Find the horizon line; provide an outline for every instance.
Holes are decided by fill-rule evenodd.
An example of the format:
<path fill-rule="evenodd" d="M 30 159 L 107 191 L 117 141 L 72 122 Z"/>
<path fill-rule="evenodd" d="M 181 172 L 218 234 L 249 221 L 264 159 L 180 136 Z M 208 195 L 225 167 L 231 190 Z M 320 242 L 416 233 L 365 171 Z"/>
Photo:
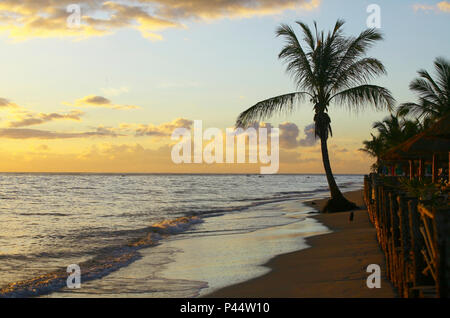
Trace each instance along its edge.
<path fill-rule="evenodd" d="M 0 170 L 0 174 L 47 174 L 70 175 L 246 175 L 265 176 L 288 175 L 312 175 L 325 176 L 325 173 L 281 173 L 271 174 L 249 173 L 181 173 L 159 172 L 1 172 Z M 344 175 L 350 175 L 361 176 L 366 175 L 366 173 L 334 173 L 335 176 Z"/>

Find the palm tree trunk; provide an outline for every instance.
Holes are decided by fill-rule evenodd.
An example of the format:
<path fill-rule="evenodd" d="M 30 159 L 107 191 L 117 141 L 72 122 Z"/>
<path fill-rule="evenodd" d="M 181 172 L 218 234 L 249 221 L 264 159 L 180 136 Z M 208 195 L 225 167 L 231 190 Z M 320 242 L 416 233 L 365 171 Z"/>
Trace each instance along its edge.
<path fill-rule="evenodd" d="M 343 196 L 339 188 L 336 183 L 330 164 L 328 151 L 327 142 L 326 138 L 322 137 L 321 140 L 321 148 L 323 164 L 331 196 L 332 200 Z"/>
<path fill-rule="evenodd" d="M 331 168 L 328 151 L 327 143 L 327 139 L 324 135 L 319 139 L 321 139 L 321 146 L 322 158 L 327 180 L 329 187 L 331 198 L 328 202 L 324 208 L 322 212 L 339 212 L 351 210 L 356 208 L 355 204 L 347 200 L 342 194 L 336 182 Z"/>

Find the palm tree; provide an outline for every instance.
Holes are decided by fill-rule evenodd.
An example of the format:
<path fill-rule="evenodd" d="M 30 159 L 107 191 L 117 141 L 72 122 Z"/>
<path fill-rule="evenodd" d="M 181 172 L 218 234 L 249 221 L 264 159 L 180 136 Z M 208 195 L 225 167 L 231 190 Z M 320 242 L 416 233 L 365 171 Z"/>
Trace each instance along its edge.
<path fill-rule="evenodd" d="M 392 114 L 381 121 L 375 122 L 372 127 L 377 130 L 377 135 L 371 134 L 372 139 L 370 140 L 363 141 L 363 146 L 360 150 L 377 159 L 376 164 L 372 167 L 378 167 L 379 165 L 381 156 L 390 149 L 404 142 L 424 130 L 424 126 L 417 119 L 414 121 L 402 118 L 398 115 Z"/>
<path fill-rule="evenodd" d="M 375 163 L 371 166 L 371 170 L 375 172 L 376 172 L 378 168 L 380 165 L 380 156 L 381 156 L 383 152 L 385 147 L 383 139 L 379 135 L 377 136 L 371 134 L 372 139 L 363 141 L 363 148 L 360 148 L 359 150 L 366 153 L 370 156 L 377 159 L 376 163 Z"/>
<path fill-rule="evenodd" d="M 404 135 L 403 128 L 403 124 L 399 118 L 399 117 L 391 114 L 390 116 L 381 121 L 378 121 L 373 124 L 372 128 L 378 130 L 379 137 L 383 142 L 383 152 L 399 144 L 405 140 Z"/>
<path fill-rule="evenodd" d="M 356 206 L 344 198 L 336 183 L 330 164 L 327 146 L 327 139 L 332 135 L 331 120 L 328 114 L 328 109 L 331 103 L 346 106 L 351 110 L 358 111 L 364 106 L 370 103 L 377 109 L 392 109 L 395 100 L 388 89 L 378 86 L 369 84 L 370 80 L 379 75 L 386 73 L 384 66 L 378 59 L 365 57 L 367 50 L 384 37 L 377 29 L 368 29 L 362 32 L 356 37 L 345 37 L 342 32 L 343 20 L 338 20 L 333 30 L 326 34 L 318 31 L 316 22 L 314 34 L 307 24 L 297 21 L 304 35 L 302 43 L 290 26 L 283 24 L 277 29 L 277 36 L 282 36 L 287 42 L 278 57 L 287 63 L 287 72 L 291 74 L 297 88 L 296 92 L 274 97 L 260 102 L 240 114 L 236 123 L 237 127 L 247 127 L 255 121 L 263 120 L 277 113 L 284 111 L 292 111 L 297 104 L 307 98 L 312 103 L 314 112 L 315 136 L 320 137 L 323 163 L 330 191 L 331 197 L 323 211 L 331 212 L 346 211 Z"/>
<path fill-rule="evenodd" d="M 433 122 L 447 114 L 450 113 L 450 62 L 444 58 L 440 57 L 435 59 L 434 63 L 436 74 L 435 80 L 425 69 L 418 70 L 419 78 L 414 79 L 408 87 L 417 94 L 419 99 L 417 103 L 410 102 L 400 105 L 398 114 L 405 115 L 411 114 L 423 120 L 425 126 L 429 126 Z"/>

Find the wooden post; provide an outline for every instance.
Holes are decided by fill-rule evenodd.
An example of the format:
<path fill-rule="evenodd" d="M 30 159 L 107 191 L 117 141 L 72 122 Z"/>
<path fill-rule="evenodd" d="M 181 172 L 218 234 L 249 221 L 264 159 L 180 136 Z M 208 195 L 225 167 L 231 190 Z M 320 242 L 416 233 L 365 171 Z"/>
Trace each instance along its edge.
<path fill-rule="evenodd" d="M 391 243 L 390 245 L 391 251 L 392 267 L 391 265 L 392 273 L 392 280 L 394 284 L 399 290 L 400 294 L 402 291 L 402 286 L 399 272 L 400 264 L 399 260 L 400 244 L 399 230 L 398 213 L 398 206 L 396 198 L 397 194 L 393 191 L 389 193 L 390 209 L 389 213 L 390 215 L 390 223 Z"/>
<path fill-rule="evenodd" d="M 392 254 L 392 237 L 390 229 L 391 225 L 390 218 L 390 207 L 389 190 L 384 186 L 383 197 L 383 218 L 381 222 L 383 227 L 383 242 L 386 259 L 387 267 L 386 265 L 386 270 L 387 278 L 388 276 L 392 282 L 394 277 Z"/>
<path fill-rule="evenodd" d="M 437 168 L 438 160 L 437 155 L 438 154 L 434 153 L 432 159 L 432 182 L 435 183 L 437 182 Z"/>
<path fill-rule="evenodd" d="M 383 210 L 381 223 L 382 223 L 383 229 L 383 233 L 384 241 L 383 239 L 384 247 L 384 251 L 388 251 L 389 230 L 389 221 L 388 216 L 389 206 L 388 193 L 386 187 L 383 187 L 383 202 L 382 206 Z"/>
<path fill-rule="evenodd" d="M 384 231 L 385 223 L 384 221 L 385 205 L 384 186 L 382 185 L 381 185 L 380 190 L 380 208 L 379 213 L 380 211 L 379 220 L 380 236 L 380 240 L 382 247 L 382 248 L 385 253 L 385 235 Z"/>
<path fill-rule="evenodd" d="M 411 285 L 409 278 L 410 254 L 410 245 L 408 211 L 407 203 L 405 197 L 400 195 L 397 197 L 398 207 L 399 229 L 401 249 L 401 254 L 400 259 L 402 287 L 402 292 L 401 296 L 407 298 L 409 295 L 409 289 Z"/>
<path fill-rule="evenodd" d="M 437 209 L 434 211 L 435 219 L 434 223 L 435 227 L 435 244 L 437 251 L 437 291 L 438 297 L 442 298 L 446 298 L 450 297 L 450 225 L 450 216 L 449 218 L 450 211 L 449 209 L 443 210 Z"/>
<path fill-rule="evenodd" d="M 381 187 L 377 179 L 374 186 L 375 192 L 374 205 L 374 209 L 375 225 L 377 233 L 377 237 L 379 244 L 380 242 L 380 216 L 381 206 L 380 202 L 381 198 Z"/>
<path fill-rule="evenodd" d="M 409 173 L 410 179 L 411 181 L 414 177 L 414 162 L 413 160 L 409 160 Z"/>
<path fill-rule="evenodd" d="M 424 243 L 422 234 L 420 232 L 420 220 L 419 213 L 417 209 L 417 205 L 418 203 L 416 199 L 413 199 L 408 202 L 409 217 L 410 227 L 411 251 L 412 267 L 412 282 L 414 287 L 423 286 L 428 284 L 431 285 L 430 280 L 421 272 L 426 268 L 426 264 L 423 258 L 421 251 L 424 247 Z"/>
<path fill-rule="evenodd" d="M 419 161 L 419 179 L 422 180 L 423 180 L 424 174 L 424 160 L 421 158 Z"/>

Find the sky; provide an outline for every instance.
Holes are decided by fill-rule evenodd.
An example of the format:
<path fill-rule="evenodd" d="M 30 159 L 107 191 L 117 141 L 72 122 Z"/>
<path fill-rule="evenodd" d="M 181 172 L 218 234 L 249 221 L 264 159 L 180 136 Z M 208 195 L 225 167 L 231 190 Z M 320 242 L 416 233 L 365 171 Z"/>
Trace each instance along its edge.
<path fill-rule="evenodd" d="M 283 41 L 275 36 L 275 30 L 282 23 L 294 25 L 296 20 L 311 24 L 316 20 L 319 28 L 329 30 L 340 17 L 345 20 L 345 35 L 356 35 L 367 28 L 368 6 L 375 3 L 380 7 L 381 28 L 386 40 L 377 44 L 368 54 L 383 61 L 388 73 L 373 82 L 391 90 L 398 103 L 416 100 L 407 87 L 419 69 L 433 70 L 433 60 L 439 56 L 450 58 L 450 2 L 425 0 L 410 1 L 404 0 L 219 0 L 136 0 L 132 1 L 74 0 L 0 0 L 0 172 L 91 172 L 140 173 L 253 173 L 259 171 L 260 164 L 174 164 L 170 153 L 175 142 L 170 137 L 175 128 L 191 128 L 194 120 L 202 120 L 204 128 L 215 127 L 224 130 L 233 126 L 239 113 L 261 100 L 296 90 L 277 55 L 283 47 Z M 369 106 L 357 114 L 350 113 L 344 108 L 332 104 L 330 109 L 333 131 L 329 144 L 332 167 L 335 173 L 367 173 L 373 160 L 359 150 L 363 140 L 370 138 L 372 123 L 384 118 L 389 113 L 372 111 Z M 313 138 L 313 110 L 308 102 L 299 105 L 294 113 L 270 118 L 265 121 L 280 129 L 280 173 L 323 173 L 320 146 Z M 81 15 L 80 26 L 74 25 L 73 12 L 66 12 L 70 4 L 79 4 Z"/>

